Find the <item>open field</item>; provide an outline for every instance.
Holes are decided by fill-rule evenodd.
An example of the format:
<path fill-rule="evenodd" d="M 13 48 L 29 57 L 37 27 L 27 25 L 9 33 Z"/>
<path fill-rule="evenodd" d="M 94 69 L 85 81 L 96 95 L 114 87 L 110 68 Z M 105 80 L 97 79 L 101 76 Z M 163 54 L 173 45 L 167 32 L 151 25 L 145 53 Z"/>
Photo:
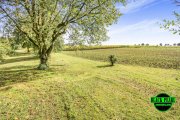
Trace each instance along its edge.
<path fill-rule="evenodd" d="M 180 47 L 143 47 L 137 48 L 130 47 L 126 48 L 119 48 L 107 49 L 89 50 L 70 51 L 64 51 L 64 53 L 69 55 L 81 57 L 90 59 L 94 60 L 103 61 L 107 61 L 108 56 L 112 54 L 114 54 L 117 58 L 117 63 L 124 64 L 136 65 L 153 67 L 168 68 L 180 69 Z"/>
<path fill-rule="evenodd" d="M 64 46 L 63 50 L 65 51 L 69 51 L 82 50 L 92 50 L 101 49 L 105 49 L 120 48 L 139 48 L 144 46 L 138 46 L 140 45 L 135 46 L 123 45 L 98 45 L 96 46 Z M 151 47 L 157 47 L 155 46 L 148 46 Z"/>
<path fill-rule="evenodd" d="M 4 120 L 8 119 L 25 120 L 35 120 L 33 119 L 42 120 L 67 120 L 78 119 L 76 120 L 88 119 L 86 120 L 95 119 L 99 120 L 114 119 L 151 119 L 176 120 L 180 119 L 180 101 L 179 103 L 180 95 L 180 71 L 173 69 L 164 69 L 125 65 L 116 65 L 112 67 L 107 66 L 108 63 L 104 62 L 94 61 L 70 56 L 63 54 L 56 53 L 51 56 L 53 61 L 50 60 L 51 69 L 44 71 L 34 70 L 39 61 L 35 57 L 28 55 L 8 58 L 5 63 L 0 63 L 0 119 Z M 176 97 L 177 101 L 169 111 L 164 113 L 160 112 L 154 108 L 154 105 L 150 103 L 150 98 L 162 92 L 164 92 Z M 164 52 L 166 58 L 167 53 Z M 103 54 L 107 54 L 104 51 Z M 89 52 L 93 54 L 90 50 Z"/>

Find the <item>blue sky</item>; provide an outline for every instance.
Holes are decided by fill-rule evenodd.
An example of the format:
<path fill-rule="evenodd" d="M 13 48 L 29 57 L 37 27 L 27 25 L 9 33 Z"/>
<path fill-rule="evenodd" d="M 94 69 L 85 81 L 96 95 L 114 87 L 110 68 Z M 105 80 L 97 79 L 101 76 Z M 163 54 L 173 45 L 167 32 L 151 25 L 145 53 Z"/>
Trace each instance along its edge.
<path fill-rule="evenodd" d="M 180 6 L 178 7 L 175 5 L 173 0 L 137 0 L 134 2 L 131 0 L 133 2 L 128 2 L 130 3 L 125 6 L 117 5 L 117 6 L 123 15 L 119 18 L 117 23 L 113 25 L 108 28 L 108 35 L 110 38 L 107 42 L 102 43 L 104 44 L 135 44 L 148 43 L 154 45 L 161 43 L 166 44 L 164 43 L 171 44 L 180 42 L 180 37 L 179 35 L 175 35 L 171 33 L 160 28 L 159 22 L 160 23 L 165 19 L 174 19 L 173 12 L 174 11 L 180 12 Z"/>

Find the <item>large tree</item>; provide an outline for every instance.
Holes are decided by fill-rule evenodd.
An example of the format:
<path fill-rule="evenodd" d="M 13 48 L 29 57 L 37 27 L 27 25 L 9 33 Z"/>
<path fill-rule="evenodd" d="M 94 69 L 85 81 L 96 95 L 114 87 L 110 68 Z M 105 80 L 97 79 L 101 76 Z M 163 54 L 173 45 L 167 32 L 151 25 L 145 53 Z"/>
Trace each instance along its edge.
<path fill-rule="evenodd" d="M 124 4 L 126 0 L 0 0 L 0 13 L 3 14 L 1 20 L 5 22 L 10 20 L 13 24 L 14 28 L 16 28 L 28 38 L 28 39 L 38 50 L 40 61 L 39 69 L 44 69 L 48 68 L 47 62 L 55 43 L 57 39 L 65 34 L 70 36 L 70 38 L 78 38 L 84 41 L 83 43 L 88 44 L 92 43 L 95 44 L 107 39 L 106 30 L 107 27 L 117 21 L 118 17 L 121 15 L 119 11 L 116 7 L 116 3 Z"/>

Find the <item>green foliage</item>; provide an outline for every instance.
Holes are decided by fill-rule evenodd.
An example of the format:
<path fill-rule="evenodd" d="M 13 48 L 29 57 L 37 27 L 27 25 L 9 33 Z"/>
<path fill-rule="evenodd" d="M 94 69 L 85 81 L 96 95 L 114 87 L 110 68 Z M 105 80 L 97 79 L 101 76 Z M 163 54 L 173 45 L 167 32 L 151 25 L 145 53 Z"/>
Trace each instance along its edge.
<path fill-rule="evenodd" d="M 64 51 L 64 53 L 69 55 L 81 57 L 94 60 L 103 61 L 108 61 L 107 56 L 111 55 L 109 54 L 114 54 L 118 59 L 117 58 L 117 63 L 124 64 L 137 65 L 153 67 L 168 68 L 180 69 L 180 48 L 178 47 L 160 47 L 142 46 L 144 47 L 134 48 L 136 47 L 122 48 L 104 49 L 86 50 L 76 51 L 78 52 L 70 51 Z"/>
<path fill-rule="evenodd" d="M 11 53 L 11 50 L 9 42 L 6 40 L 8 39 L 0 38 L 0 61 L 3 61 L 3 58 L 7 55 Z"/>
<path fill-rule="evenodd" d="M 55 43 L 53 51 L 56 52 L 62 51 L 64 47 L 64 41 L 62 37 L 59 37 Z"/>
<path fill-rule="evenodd" d="M 174 15 L 176 19 L 174 20 L 166 20 L 162 21 L 165 23 L 163 24 L 161 24 L 161 28 L 165 28 L 163 29 L 168 30 L 174 34 L 176 34 L 180 35 L 180 13 L 174 12 Z"/>
<path fill-rule="evenodd" d="M 109 56 L 108 56 L 110 64 L 112 65 L 110 66 L 114 66 L 114 64 L 117 60 L 118 59 L 114 56 L 116 55 L 111 55 Z"/>

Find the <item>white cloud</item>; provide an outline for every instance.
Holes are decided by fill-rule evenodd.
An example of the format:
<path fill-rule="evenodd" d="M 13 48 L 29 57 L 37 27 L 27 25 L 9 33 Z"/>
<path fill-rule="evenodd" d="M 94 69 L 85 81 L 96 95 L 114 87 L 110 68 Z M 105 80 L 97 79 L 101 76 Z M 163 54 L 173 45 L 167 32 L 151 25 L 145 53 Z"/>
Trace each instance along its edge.
<path fill-rule="evenodd" d="M 179 38 L 180 37 L 179 35 L 175 35 L 169 32 L 162 29 L 160 29 L 160 25 L 158 24 L 159 20 L 153 19 L 155 20 L 146 20 L 133 24 L 123 27 L 115 28 L 111 27 L 109 30 L 108 35 L 110 36 L 110 40 L 104 43 L 105 44 L 135 44 L 146 43 L 153 44 L 166 43 L 171 44 L 176 43 L 180 41 Z"/>
<path fill-rule="evenodd" d="M 157 0 L 129 0 L 129 1 L 126 6 L 119 5 L 121 6 L 119 8 L 122 13 L 128 13 L 137 11 L 146 6 L 147 8 L 147 5 L 154 4 L 156 4 L 154 3 L 159 1 Z"/>
<path fill-rule="evenodd" d="M 160 22 L 160 21 L 155 19 L 153 20 L 145 20 L 134 24 L 128 25 L 124 27 L 116 29 L 110 28 L 109 36 L 110 35 L 111 35 L 119 33 L 124 33 L 134 31 L 141 31 L 142 29 L 142 31 L 146 30 L 150 31 L 149 30 L 153 31 L 155 28 L 156 27 L 154 26 L 158 26 L 158 22 Z M 156 32 L 161 32 L 163 32 L 159 30 L 161 29 L 157 29 L 157 27 L 156 28 Z"/>

